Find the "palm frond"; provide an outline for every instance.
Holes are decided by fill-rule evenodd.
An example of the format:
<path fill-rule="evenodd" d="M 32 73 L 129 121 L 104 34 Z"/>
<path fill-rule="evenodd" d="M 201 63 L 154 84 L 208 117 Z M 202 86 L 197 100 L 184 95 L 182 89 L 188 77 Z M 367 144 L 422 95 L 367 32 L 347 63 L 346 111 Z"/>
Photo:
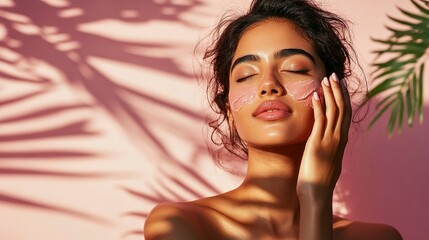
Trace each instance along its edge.
<path fill-rule="evenodd" d="M 385 113 L 390 109 L 390 116 L 387 127 L 390 136 L 396 130 L 401 131 L 405 113 L 407 119 L 407 123 L 409 127 L 413 126 L 413 121 L 417 113 L 421 124 L 423 120 L 423 85 L 425 64 L 429 58 L 429 4 L 425 1 L 419 2 L 415 0 L 410 0 L 419 12 L 414 13 L 398 7 L 398 10 L 404 15 L 406 19 L 401 19 L 396 17 L 388 16 L 389 19 L 403 27 L 405 29 L 398 29 L 387 26 L 386 27 L 392 34 L 386 39 L 380 39 L 372 38 L 373 41 L 384 46 L 379 50 L 373 51 L 377 57 L 375 61 L 372 65 L 375 69 L 373 73 L 373 77 L 374 85 L 368 94 L 368 98 L 380 97 L 380 101 L 375 108 L 377 112 L 369 125 L 369 129 Z"/>

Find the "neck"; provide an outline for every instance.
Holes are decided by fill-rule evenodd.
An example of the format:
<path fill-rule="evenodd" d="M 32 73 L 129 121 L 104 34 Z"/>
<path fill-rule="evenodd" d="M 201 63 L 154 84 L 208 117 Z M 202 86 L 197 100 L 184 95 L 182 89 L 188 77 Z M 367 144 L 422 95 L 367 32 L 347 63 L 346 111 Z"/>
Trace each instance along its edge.
<path fill-rule="evenodd" d="M 265 148 L 249 147 L 248 158 L 248 168 L 246 177 L 239 189 L 245 190 L 243 196 L 247 199 L 260 205 L 264 216 L 269 219 L 274 228 L 280 229 L 280 226 L 287 226 L 289 227 L 298 225 L 299 219 L 299 203 L 296 191 L 296 186 L 299 169 L 300 164 L 305 145 L 305 143 L 286 148 Z"/>

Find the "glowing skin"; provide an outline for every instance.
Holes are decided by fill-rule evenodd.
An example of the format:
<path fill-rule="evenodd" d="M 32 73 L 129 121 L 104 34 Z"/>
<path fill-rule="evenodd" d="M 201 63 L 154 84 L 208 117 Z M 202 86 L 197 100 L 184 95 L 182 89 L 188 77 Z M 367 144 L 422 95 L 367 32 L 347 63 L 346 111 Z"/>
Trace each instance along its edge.
<path fill-rule="evenodd" d="M 238 89 L 234 89 L 232 92 L 231 90 L 229 96 L 230 102 L 230 106 L 232 110 L 236 112 L 240 111 L 243 106 L 251 104 L 254 101 L 257 94 L 257 88 L 258 87 L 253 84 L 245 83 L 244 82 L 242 88 Z"/>
<path fill-rule="evenodd" d="M 283 85 L 287 92 L 287 94 L 291 96 L 293 100 L 298 101 L 305 101 L 307 106 L 312 107 L 311 102 L 311 97 L 313 93 L 317 91 L 320 95 L 320 81 L 311 79 L 307 80 L 303 80 L 295 82 L 287 82 Z M 231 90 L 229 96 L 231 109 L 236 112 L 240 111 L 245 105 L 252 104 L 256 97 L 257 93 L 257 87 L 255 84 L 251 84 L 246 82 L 242 84 L 241 88 L 237 89 Z"/>
<path fill-rule="evenodd" d="M 284 85 L 287 91 L 295 101 L 303 100 L 307 99 L 314 91 L 320 87 L 320 82 L 315 80 L 302 80 L 304 81 L 292 82 L 288 82 Z"/>
<path fill-rule="evenodd" d="M 310 80 L 306 80 L 295 82 L 286 82 L 284 85 L 288 95 L 289 93 L 295 101 L 305 101 L 307 106 L 311 106 L 312 108 L 311 101 L 311 100 L 312 93 L 318 91 L 320 96 L 320 81 L 309 79 Z"/>

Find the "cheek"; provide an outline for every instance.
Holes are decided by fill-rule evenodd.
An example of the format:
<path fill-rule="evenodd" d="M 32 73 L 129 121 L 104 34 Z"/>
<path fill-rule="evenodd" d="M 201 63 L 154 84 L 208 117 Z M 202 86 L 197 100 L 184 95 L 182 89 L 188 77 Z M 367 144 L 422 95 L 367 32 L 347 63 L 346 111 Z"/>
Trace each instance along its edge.
<path fill-rule="evenodd" d="M 320 94 L 322 90 L 320 81 L 309 79 L 311 80 L 306 80 L 295 82 L 285 82 L 284 86 L 287 92 L 292 98 L 293 100 L 298 101 L 302 101 L 306 103 L 306 106 L 308 106 L 312 107 L 311 98 L 313 93 L 316 92 Z"/>
<path fill-rule="evenodd" d="M 230 89 L 229 96 L 229 103 L 232 111 L 237 112 L 241 110 L 241 108 L 252 103 L 255 99 L 257 94 L 257 90 L 256 87 L 248 85 L 243 85 L 243 87 Z"/>

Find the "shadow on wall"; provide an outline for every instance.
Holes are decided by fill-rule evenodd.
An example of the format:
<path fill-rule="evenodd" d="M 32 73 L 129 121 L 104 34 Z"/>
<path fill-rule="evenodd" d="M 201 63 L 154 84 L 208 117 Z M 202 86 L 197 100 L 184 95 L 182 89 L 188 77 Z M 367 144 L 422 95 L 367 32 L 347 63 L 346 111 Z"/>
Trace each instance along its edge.
<path fill-rule="evenodd" d="M 190 176 L 215 194 L 218 190 L 192 169 L 181 163 L 168 151 L 166 146 L 153 132 L 146 119 L 152 116 L 134 108 L 135 101 L 142 105 L 149 104 L 171 111 L 197 122 L 204 122 L 204 115 L 200 112 L 191 110 L 176 103 L 152 96 L 133 88 L 124 86 L 113 81 L 90 63 L 89 59 L 100 58 L 147 68 L 172 74 L 193 82 L 193 77 L 179 66 L 172 58 L 155 56 L 131 50 L 169 49 L 167 45 L 122 40 L 118 38 L 89 33 L 82 30 L 82 25 L 106 21 L 124 24 L 141 24 L 156 20 L 189 24 L 177 16 L 201 4 L 200 0 L 190 0 L 185 4 L 177 5 L 168 1 L 105 1 L 101 5 L 82 0 L 72 1 L 37 1 L 15 0 L 9 7 L 1 9 L 0 83 L 3 94 L 0 100 L 1 108 L 8 111 L 0 117 L 0 123 L 3 127 L 0 133 L 0 141 L 3 146 L 0 151 L 1 164 L 0 173 L 3 178 L 12 177 L 50 177 L 54 179 L 102 179 L 127 177 L 127 173 L 98 171 L 94 172 L 74 172 L 58 170 L 32 169 L 24 166 L 27 161 L 37 164 L 37 161 L 61 161 L 67 165 L 67 161 L 92 161 L 103 156 L 102 152 L 64 146 L 44 146 L 44 149 L 28 149 L 28 143 L 76 138 L 86 139 L 103 136 L 103 132 L 89 128 L 92 109 L 101 109 L 109 114 L 143 150 L 149 149 L 159 161 L 168 162 L 174 165 L 176 169 Z M 106 220 L 82 211 L 0 192 L 0 203 L 55 212 L 103 224 Z M 172 134 L 178 134 L 195 143 L 195 151 L 193 155 L 197 158 L 206 152 L 205 145 L 173 120 L 159 119 L 168 124 L 170 129 L 176 129 Z M 161 194 L 155 195 L 142 194 L 123 186 L 123 191 L 131 195 L 154 203 L 182 199 L 179 195 L 172 199 Z M 66 101 L 59 95 L 56 102 L 41 103 L 41 99 L 64 87 L 72 90 L 74 101 Z M 186 190 L 196 198 L 202 195 L 188 187 L 186 183 L 171 175 L 169 181 L 177 183 L 173 187 L 163 186 L 174 195 L 178 187 Z M 140 79 L 139 86 L 144 87 L 153 83 L 148 79 Z M 30 127 L 34 123 L 39 123 L 47 119 L 46 123 L 35 129 Z M 19 163 L 21 167 L 8 167 L 8 162 Z M 125 213 L 146 217 L 146 212 Z M 81 117 L 68 118 L 64 116 L 72 113 Z M 142 38 L 151 32 L 141 32 Z M 112 32 L 117 36 L 122 32 Z M 142 234 L 137 230 L 132 234 Z"/>

